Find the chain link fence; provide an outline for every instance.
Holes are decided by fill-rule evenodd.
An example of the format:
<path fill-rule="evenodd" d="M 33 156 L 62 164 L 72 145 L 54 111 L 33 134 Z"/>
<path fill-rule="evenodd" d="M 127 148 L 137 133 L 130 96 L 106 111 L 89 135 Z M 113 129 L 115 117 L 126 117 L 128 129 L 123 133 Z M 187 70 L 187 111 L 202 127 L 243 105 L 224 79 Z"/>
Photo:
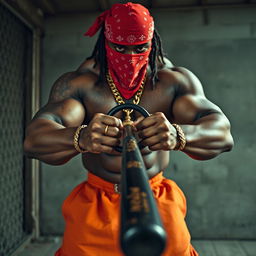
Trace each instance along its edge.
<path fill-rule="evenodd" d="M 31 54 L 31 48 L 32 34 L 30 30 L 4 6 L 0 3 L 0 256 L 8 256 L 23 242 L 27 235 L 25 229 L 25 195 L 24 190 L 25 186 L 24 177 L 24 166 L 25 162 L 23 154 L 23 146 L 25 119 L 26 97 L 27 60 Z"/>

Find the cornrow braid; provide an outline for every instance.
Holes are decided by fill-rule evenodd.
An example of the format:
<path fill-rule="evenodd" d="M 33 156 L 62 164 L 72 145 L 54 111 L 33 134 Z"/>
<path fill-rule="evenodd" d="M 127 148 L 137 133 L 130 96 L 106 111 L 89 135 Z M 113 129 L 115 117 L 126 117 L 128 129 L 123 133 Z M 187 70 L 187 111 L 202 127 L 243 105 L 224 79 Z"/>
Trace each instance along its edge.
<path fill-rule="evenodd" d="M 149 57 L 149 65 L 151 69 L 151 73 L 150 78 L 152 87 L 155 88 L 155 85 L 158 80 L 157 74 L 158 70 L 158 63 L 156 62 L 160 62 L 161 64 L 165 64 L 164 57 L 165 55 L 163 51 L 161 38 L 156 29 L 155 29 L 153 34 L 151 51 Z M 106 80 L 107 64 L 106 56 L 105 43 L 104 26 L 103 26 L 100 32 L 96 43 L 92 53 L 87 59 L 94 59 L 95 61 L 94 68 L 98 65 L 100 66 L 100 72 L 99 76 L 98 83 L 104 82 Z"/>

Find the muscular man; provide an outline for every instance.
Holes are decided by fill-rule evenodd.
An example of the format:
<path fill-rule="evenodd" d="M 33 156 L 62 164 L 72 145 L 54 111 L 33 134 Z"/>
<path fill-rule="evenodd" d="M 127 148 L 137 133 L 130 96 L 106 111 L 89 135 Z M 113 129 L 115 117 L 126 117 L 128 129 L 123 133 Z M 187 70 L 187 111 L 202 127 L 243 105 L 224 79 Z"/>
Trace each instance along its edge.
<path fill-rule="evenodd" d="M 168 238 L 168 242 L 164 256 L 185 256 L 198 255 L 190 243 L 190 236 L 185 223 L 186 203 L 183 193 L 173 181 L 163 178 L 162 173 L 169 164 L 169 150 L 181 150 L 193 159 L 204 160 L 213 158 L 223 152 L 231 150 L 233 144 L 229 122 L 221 110 L 206 98 L 200 81 L 187 69 L 173 66 L 163 55 L 160 37 L 154 27 L 154 22 L 147 9 L 138 4 L 126 3 L 128 4 L 116 4 L 99 16 L 85 35 L 93 36 L 100 28 L 101 31 L 93 53 L 76 71 L 64 74 L 54 84 L 47 104 L 41 108 L 27 128 L 24 146 L 27 155 L 53 165 L 62 165 L 78 154 L 83 153 L 83 163 L 88 172 L 88 180 L 75 188 L 63 204 L 63 213 L 66 225 L 62 246 L 55 255 L 62 256 L 96 256 L 121 255 L 118 242 L 119 208 L 120 197 L 115 185 L 120 183 L 121 156 L 112 147 L 119 145 L 123 131 L 122 113 L 114 117 L 105 114 L 118 103 L 131 102 L 141 105 L 150 112 L 151 116 L 143 119 L 137 113 L 133 114 L 135 129 L 144 146 L 142 152 L 151 187 L 154 193 Z"/>

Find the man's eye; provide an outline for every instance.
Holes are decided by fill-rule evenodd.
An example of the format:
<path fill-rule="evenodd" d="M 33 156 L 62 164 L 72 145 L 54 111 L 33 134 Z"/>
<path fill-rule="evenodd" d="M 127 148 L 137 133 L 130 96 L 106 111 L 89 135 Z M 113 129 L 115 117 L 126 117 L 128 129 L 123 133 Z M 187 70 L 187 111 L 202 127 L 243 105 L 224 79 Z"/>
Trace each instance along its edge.
<path fill-rule="evenodd" d="M 121 47 L 115 46 L 115 50 L 119 52 L 123 52 L 125 50 L 124 47 Z"/>
<path fill-rule="evenodd" d="M 138 53 L 139 52 L 143 52 L 147 50 L 148 48 L 144 46 L 145 47 L 139 47 L 136 49 Z"/>

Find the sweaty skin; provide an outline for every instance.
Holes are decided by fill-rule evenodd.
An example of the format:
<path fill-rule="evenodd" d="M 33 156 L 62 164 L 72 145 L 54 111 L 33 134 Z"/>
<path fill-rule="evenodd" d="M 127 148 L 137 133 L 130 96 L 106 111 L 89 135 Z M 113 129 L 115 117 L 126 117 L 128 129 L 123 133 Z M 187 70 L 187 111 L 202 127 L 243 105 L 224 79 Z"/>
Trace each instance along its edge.
<path fill-rule="evenodd" d="M 117 104 L 107 83 L 97 84 L 99 73 L 99 67 L 93 67 L 94 60 L 86 60 L 76 71 L 67 73 L 61 76 L 54 84 L 47 104 L 41 108 L 27 127 L 24 145 L 24 149 L 27 156 L 38 159 L 49 164 L 56 165 L 64 164 L 79 153 L 75 150 L 73 143 L 74 134 L 78 126 L 85 123 L 89 126 L 81 131 L 79 141 L 79 146 L 89 152 L 82 155 L 84 167 L 90 172 L 110 182 L 120 183 L 121 157 L 112 147 L 120 143 L 123 130 L 121 119 L 123 118 L 122 113 L 118 113 L 114 118 L 105 114 Z M 149 75 L 147 75 L 144 91 L 139 104 L 151 113 L 150 117 L 144 119 L 137 114 L 134 116 L 138 137 L 143 140 L 144 148 L 142 152 L 149 179 L 167 167 L 169 160 L 169 151 L 175 148 L 177 135 L 172 123 L 180 124 L 185 134 L 187 142 L 184 152 L 193 158 L 201 160 L 210 159 L 225 151 L 229 151 L 233 145 L 233 141 L 230 131 L 230 123 L 222 111 L 205 97 L 202 86 L 197 77 L 188 70 L 180 67 L 174 67 L 167 59 L 167 64 L 159 68 L 158 76 L 159 80 L 153 90 L 150 82 Z M 143 50 L 144 46 L 137 49 L 132 49 L 128 46 L 122 50 L 120 46 L 110 45 L 116 50 L 130 53 Z M 109 125 L 107 135 L 103 134 L 107 125 Z M 134 48 L 139 46 L 130 46 Z"/>

